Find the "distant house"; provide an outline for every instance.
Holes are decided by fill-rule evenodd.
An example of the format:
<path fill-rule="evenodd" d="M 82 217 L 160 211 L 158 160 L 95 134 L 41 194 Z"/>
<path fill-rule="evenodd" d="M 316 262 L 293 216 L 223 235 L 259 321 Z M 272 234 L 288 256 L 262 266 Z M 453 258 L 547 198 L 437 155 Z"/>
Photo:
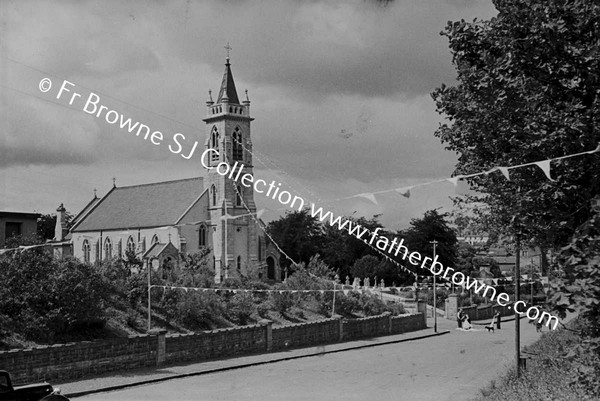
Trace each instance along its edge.
<path fill-rule="evenodd" d="M 37 220 L 41 215 L 37 213 L 19 212 L 0 211 L 0 247 L 5 247 L 6 240 L 12 237 L 20 235 L 26 236 L 37 234 Z"/>
<path fill-rule="evenodd" d="M 466 243 L 472 246 L 484 245 L 488 242 L 489 238 L 489 234 L 486 232 L 480 232 L 473 229 L 468 228 L 459 232 L 458 231 L 457 240 L 460 242 Z"/>

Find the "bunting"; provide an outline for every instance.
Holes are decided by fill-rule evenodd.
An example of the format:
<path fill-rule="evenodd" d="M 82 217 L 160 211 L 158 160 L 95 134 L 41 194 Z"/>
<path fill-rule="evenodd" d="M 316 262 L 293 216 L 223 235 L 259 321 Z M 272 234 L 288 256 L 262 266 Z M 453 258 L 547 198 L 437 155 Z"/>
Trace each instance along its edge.
<path fill-rule="evenodd" d="M 411 190 L 416 187 L 428 185 L 441 182 L 451 182 L 456 188 L 458 181 L 467 178 L 489 174 L 495 171 L 500 171 L 509 182 L 510 178 L 509 170 L 534 165 L 542 170 L 548 180 L 555 182 L 551 175 L 551 162 L 568 158 L 576 157 L 589 154 L 600 153 L 600 142 L 594 150 L 576 153 L 549 159 L 532 162 L 511 166 L 496 166 L 486 171 L 475 173 L 455 176 L 398 188 L 387 189 L 374 192 L 367 192 L 333 200 L 327 203 L 359 197 L 367 199 L 376 205 L 379 205 L 374 195 L 392 192 L 396 192 L 409 199 Z"/>

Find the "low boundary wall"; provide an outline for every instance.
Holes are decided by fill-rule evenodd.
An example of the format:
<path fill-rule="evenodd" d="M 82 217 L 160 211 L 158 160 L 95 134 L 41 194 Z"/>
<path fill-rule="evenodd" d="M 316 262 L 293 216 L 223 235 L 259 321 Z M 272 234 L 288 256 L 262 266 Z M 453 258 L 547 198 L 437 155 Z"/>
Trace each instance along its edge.
<path fill-rule="evenodd" d="M 183 362 L 200 361 L 275 351 L 357 339 L 409 332 L 426 328 L 426 319 L 424 314 L 392 316 L 388 312 L 383 315 L 359 319 L 346 320 L 340 317 L 314 322 L 274 327 L 271 321 L 264 320 L 255 325 L 185 334 L 166 335 L 165 330 L 155 330 L 149 334 L 111 340 L 89 341 L 6 351 L 0 351 L 0 370 L 9 370 L 14 384 L 18 385 L 41 381 L 51 381 L 82 378 L 113 371 L 120 371 Z"/>
<path fill-rule="evenodd" d="M 505 306 L 487 304 L 487 305 L 464 307 L 462 307 L 464 313 L 469 316 L 471 321 L 486 320 L 491 320 L 496 312 L 500 312 L 501 317 L 514 315 L 514 310 L 512 307 L 512 303 Z"/>

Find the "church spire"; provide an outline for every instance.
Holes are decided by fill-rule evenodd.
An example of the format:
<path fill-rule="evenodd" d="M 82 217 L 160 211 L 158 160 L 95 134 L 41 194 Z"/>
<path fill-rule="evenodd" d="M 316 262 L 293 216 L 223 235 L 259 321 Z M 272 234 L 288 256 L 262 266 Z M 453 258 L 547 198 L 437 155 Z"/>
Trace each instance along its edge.
<path fill-rule="evenodd" d="M 230 66 L 229 57 L 229 53 L 231 49 L 228 42 L 226 48 L 227 54 L 225 66 L 225 70 L 222 81 L 219 93 L 216 104 L 223 103 L 240 104 L 232 74 Z"/>

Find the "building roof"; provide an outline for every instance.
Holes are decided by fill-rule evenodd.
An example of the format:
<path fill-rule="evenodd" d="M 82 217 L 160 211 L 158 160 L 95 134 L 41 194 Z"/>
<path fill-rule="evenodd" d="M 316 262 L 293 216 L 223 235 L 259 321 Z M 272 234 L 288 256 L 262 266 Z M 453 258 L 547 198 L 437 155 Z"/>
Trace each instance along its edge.
<path fill-rule="evenodd" d="M 222 103 L 223 98 L 227 97 L 229 103 L 240 104 L 234 82 L 232 73 L 230 67 L 229 59 L 228 57 L 225 66 L 225 70 L 222 81 L 217 101 L 216 103 Z"/>
<path fill-rule="evenodd" d="M 4 217 L 23 218 L 36 219 L 42 216 L 40 213 L 20 212 L 4 211 L 0 211 L 0 217 Z"/>
<path fill-rule="evenodd" d="M 133 186 L 114 188 L 100 200 L 93 205 L 91 210 L 77 222 L 71 231 L 91 231 L 156 227 L 173 225 L 177 223 L 182 214 L 196 201 L 203 191 L 203 181 L 201 177 Z"/>

